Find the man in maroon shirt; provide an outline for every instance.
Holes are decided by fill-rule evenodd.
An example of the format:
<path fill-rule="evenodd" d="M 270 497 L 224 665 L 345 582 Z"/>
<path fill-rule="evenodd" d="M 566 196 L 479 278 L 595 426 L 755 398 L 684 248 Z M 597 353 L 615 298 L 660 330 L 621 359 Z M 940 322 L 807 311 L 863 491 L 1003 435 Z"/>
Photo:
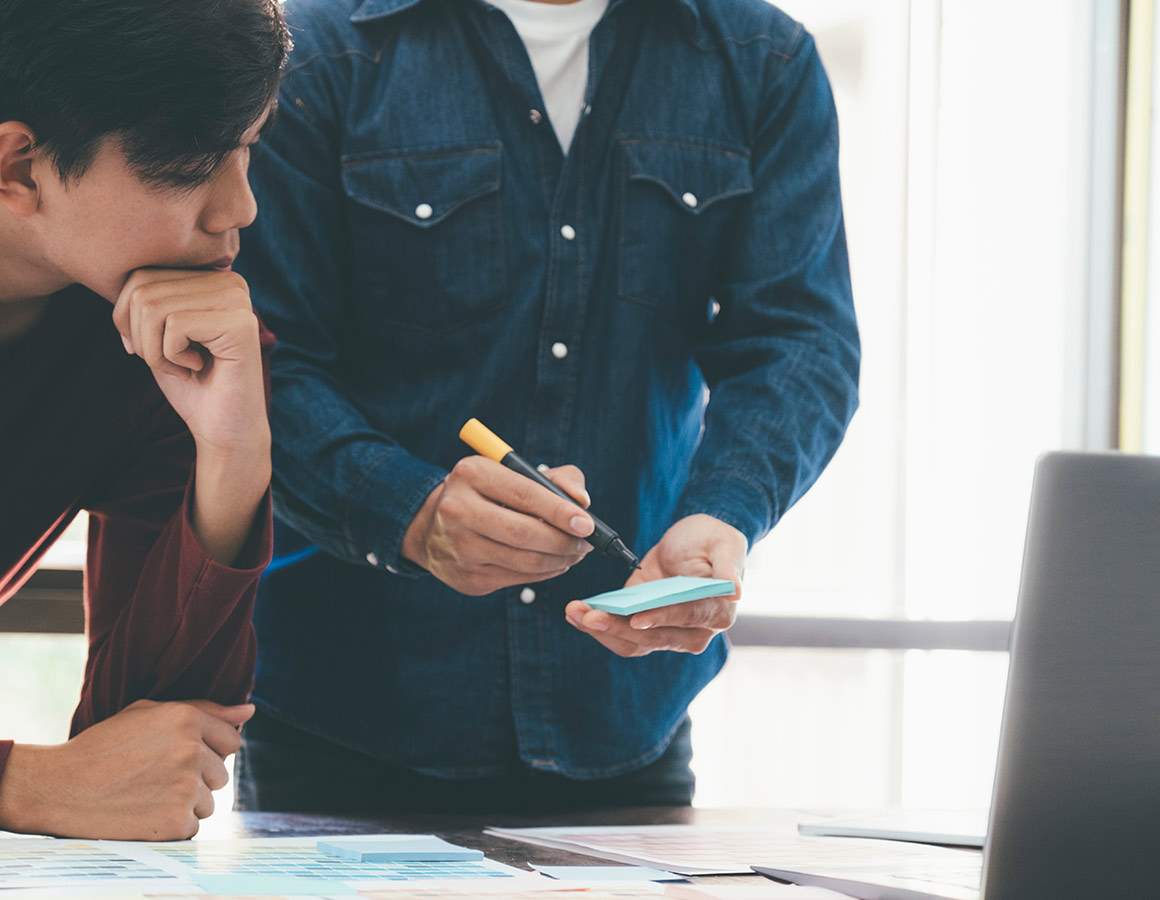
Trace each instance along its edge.
<path fill-rule="evenodd" d="M 0 741 L 0 829 L 117 839 L 171 839 L 191 836 L 213 807 L 212 792 L 227 782 L 223 759 L 239 745 L 238 729 L 247 719 L 255 649 L 250 619 L 256 583 L 270 553 L 270 436 L 266 418 L 262 347 L 269 342 L 251 309 L 247 285 L 230 267 L 243 229 L 257 212 L 247 181 L 249 152 L 268 116 L 290 42 L 276 0 L 0 0 L 0 604 L 28 579 L 41 556 L 81 509 L 90 513 L 85 599 L 89 653 L 81 696 L 67 744 L 40 747 Z"/>

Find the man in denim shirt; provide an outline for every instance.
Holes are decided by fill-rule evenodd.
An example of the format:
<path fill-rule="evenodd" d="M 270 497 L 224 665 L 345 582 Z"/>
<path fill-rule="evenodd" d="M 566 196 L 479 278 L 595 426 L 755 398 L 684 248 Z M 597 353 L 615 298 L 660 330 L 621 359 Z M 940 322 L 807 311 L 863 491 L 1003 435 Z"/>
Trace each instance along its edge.
<path fill-rule="evenodd" d="M 831 92 L 811 37 L 764 0 L 609 0 L 581 34 L 538 30 L 513 0 L 290 0 L 287 11 L 297 45 L 282 89 L 279 121 L 254 158 L 253 183 L 265 213 L 244 241 L 240 267 L 280 344 L 274 356 L 273 433 L 278 556 L 259 597 L 257 707 L 239 764 L 239 805 L 253 809 L 407 810 L 530 809 L 691 801 L 687 705 L 723 665 L 745 554 L 812 484 L 837 448 L 856 406 L 859 348 L 849 280 L 838 176 L 838 132 Z M 587 552 L 590 504 L 646 561 L 636 579 L 688 574 L 737 579 L 736 598 L 700 601 L 617 620 L 579 600 L 625 584 L 624 564 Z M 466 450 L 456 432 L 476 415 L 578 497 L 578 507 Z"/>

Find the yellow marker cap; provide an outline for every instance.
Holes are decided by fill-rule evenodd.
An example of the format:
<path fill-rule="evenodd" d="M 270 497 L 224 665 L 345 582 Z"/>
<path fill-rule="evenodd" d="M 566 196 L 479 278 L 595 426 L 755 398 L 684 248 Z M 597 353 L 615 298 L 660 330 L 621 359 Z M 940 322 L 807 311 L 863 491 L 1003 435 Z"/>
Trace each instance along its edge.
<path fill-rule="evenodd" d="M 513 452 L 511 447 L 481 422 L 473 417 L 462 428 L 459 434 L 460 439 L 479 454 L 500 463 L 507 454 Z"/>

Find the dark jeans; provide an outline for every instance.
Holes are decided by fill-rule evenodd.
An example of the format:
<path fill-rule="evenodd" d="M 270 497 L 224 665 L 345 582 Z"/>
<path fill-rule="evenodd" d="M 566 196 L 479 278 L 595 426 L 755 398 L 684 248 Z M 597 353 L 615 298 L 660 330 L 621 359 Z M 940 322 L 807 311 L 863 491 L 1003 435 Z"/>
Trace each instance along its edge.
<path fill-rule="evenodd" d="M 636 772 L 596 781 L 580 781 L 514 764 L 511 771 L 500 776 L 471 780 L 446 780 L 394 766 L 292 727 L 259 711 L 244 728 L 244 741 L 236 761 L 236 809 L 250 811 L 291 811 L 324 813 L 535 813 L 607 807 L 657 805 L 682 806 L 691 804 L 695 780 L 689 765 L 692 756 L 690 719 L 685 718 L 663 756 Z"/>

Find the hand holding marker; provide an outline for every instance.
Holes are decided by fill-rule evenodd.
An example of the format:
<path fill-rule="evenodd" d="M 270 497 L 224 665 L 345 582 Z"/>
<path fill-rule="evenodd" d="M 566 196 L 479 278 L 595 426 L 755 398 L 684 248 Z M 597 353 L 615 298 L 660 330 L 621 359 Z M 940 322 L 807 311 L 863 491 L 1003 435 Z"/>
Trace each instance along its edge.
<path fill-rule="evenodd" d="M 548 477 L 521 457 L 504 441 L 477 419 L 473 418 L 464 425 L 459 434 L 460 439 L 479 454 L 503 465 L 507 468 L 534 481 L 561 498 L 573 503 L 574 499 L 551 481 Z M 595 526 L 593 533 L 585 539 L 595 548 L 606 555 L 624 562 L 634 569 L 640 568 L 640 560 L 625 544 L 616 532 L 589 511 L 586 511 Z"/>

